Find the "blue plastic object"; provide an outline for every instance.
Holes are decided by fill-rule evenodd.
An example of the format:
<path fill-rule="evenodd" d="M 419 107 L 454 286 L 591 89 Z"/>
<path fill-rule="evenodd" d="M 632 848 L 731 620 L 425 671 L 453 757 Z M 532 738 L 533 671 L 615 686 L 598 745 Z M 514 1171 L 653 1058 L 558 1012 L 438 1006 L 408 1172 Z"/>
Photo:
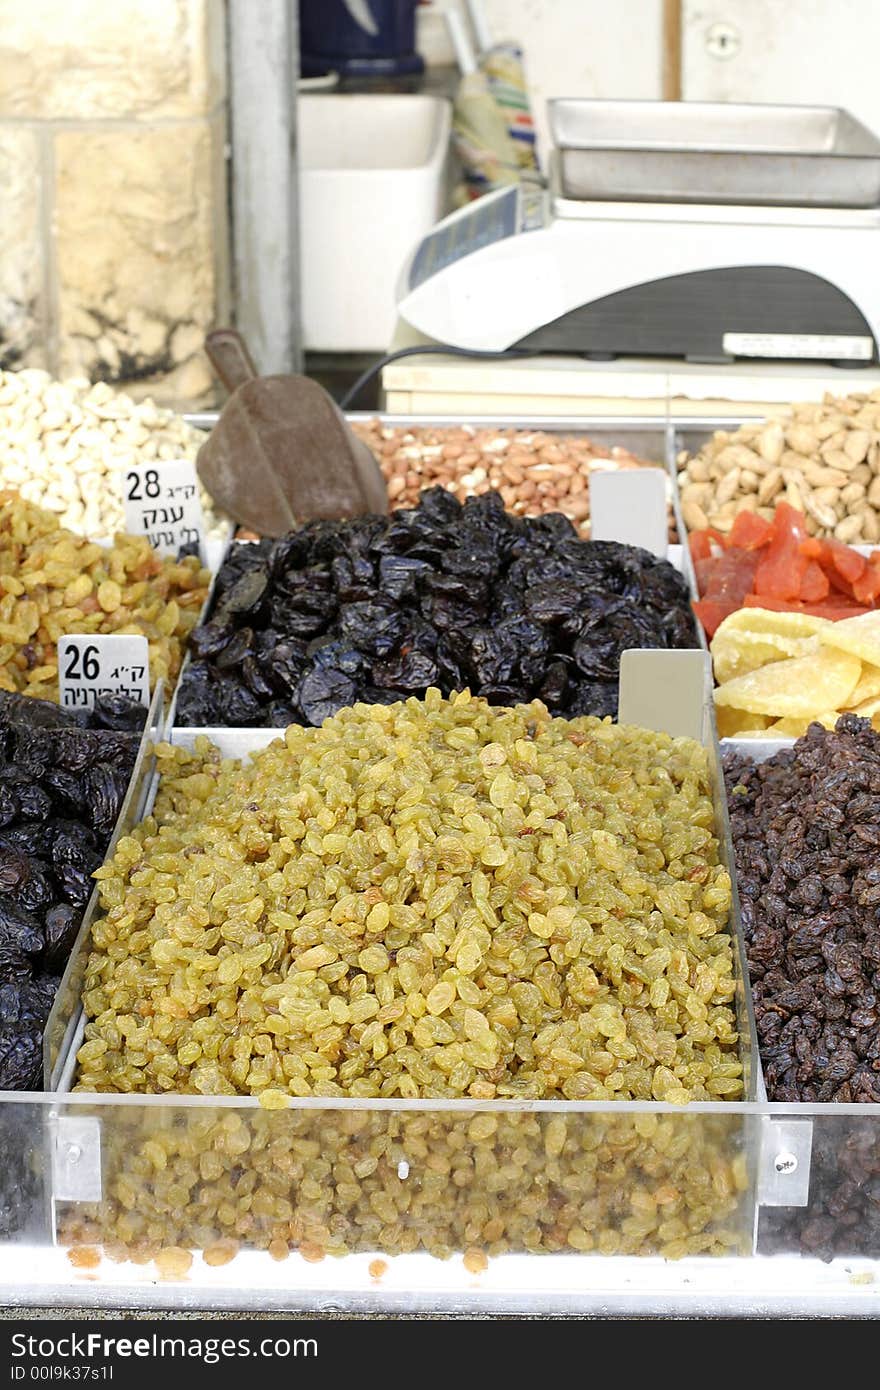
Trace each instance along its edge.
<path fill-rule="evenodd" d="M 416 74 L 423 71 L 424 61 L 415 50 L 415 14 L 419 0 L 300 0 L 300 33 L 301 71 L 304 76 L 315 76 L 334 70 L 345 76 L 392 76 Z"/>

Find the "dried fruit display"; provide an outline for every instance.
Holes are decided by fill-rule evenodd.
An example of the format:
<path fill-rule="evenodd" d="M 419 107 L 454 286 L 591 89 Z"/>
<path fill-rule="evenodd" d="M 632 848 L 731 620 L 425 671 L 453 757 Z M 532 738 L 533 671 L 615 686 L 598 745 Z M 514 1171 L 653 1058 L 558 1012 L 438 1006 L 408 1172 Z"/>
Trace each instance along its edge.
<path fill-rule="evenodd" d="M 116 696 L 87 715 L 67 716 L 56 706 L 0 693 L 0 1090 L 28 1089 L 39 1085 L 43 1031 L 60 979 L 93 887 L 91 875 L 101 864 L 132 774 L 140 733 L 117 731 L 143 725 L 146 711 Z"/>
<path fill-rule="evenodd" d="M 391 507 L 416 506 L 421 492 L 437 485 L 449 490 L 461 501 L 499 489 L 506 508 L 518 516 L 539 516 L 548 512 L 560 512 L 572 521 L 582 539 L 590 536 L 589 480 L 592 472 L 663 466 L 616 446 L 607 449 L 584 436 L 529 429 L 466 425 L 395 425 L 375 419 L 351 422 L 353 430 L 373 452 L 386 479 Z M 669 538 L 674 544 L 678 537 L 670 507 L 669 514 Z"/>
<path fill-rule="evenodd" d="M 671 564 L 636 548 L 614 543 L 580 541 L 566 517 L 517 518 L 506 512 L 498 492 L 461 502 L 439 487 L 424 493 L 417 507 L 384 517 L 313 523 L 278 541 L 234 544 L 218 577 L 215 606 L 209 622 L 192 633 L 193 660 L 181 685 L 176 723 L 195 726 L 316 724 L 353 702 L 386 703 L 438 686 L 447 693 L 466 687 L 500 705 L 538 697 L 560 715 L 616 714 L 619 653 L 630 647 L 694 647 L 697 641 L 686 582 Z"/>
<path fill-rule="evenodd" d="M 206 600 L 210 575 L 195 558 L 160 559 L 145 538 L 122 536 L 107 548 L 62 529 L 54 516 L 12 494 L 0 493 L 0 686 L 2 690 L 51 699 L 58 699 L 57 639 L 67 633 L 140 633 L 148 638 L 151 680 L 174 681 L 180 669 L 184 646 Z"/>
<path fill-rule="evenodd" d="M 833 537 L 846 544 L 880 543 L 880 390 L 843 398 L 827 395 L 822 403 L 795 404 L 790 417 L 747 423 L 732 433 L 720 431 L 692 458 L 685 453 L 679 457 L 679 482 L 684 523 L 689 531 L 710 526 L 726 534 L 744 511 L 770 521 L 774 502 L 783 499 L 805 514 L 805 527 L 810 536 Z"/>
<path fill-rule="evenodd" d="M 876 926 L 880 887 L 880 738 L 868 721 L 847 713 L 832 732 L 815 723 L 794 746 L 759 764 L 729 753 L 724 759 L 739 890 L 761 1054 L 769 1099 L 775 1101 L 880 1102 L 880 1015 L 876 995 L 880 982 L 880 938 Z"/>
<path fill-rule="evenodd" d="M 694 742 L 592 719 L 554 720 L 540 703 L 503 710 L 463 693 L 447 700 L 433 689 L 424 700 L 349 708 L 316 729 L 294 726 L 244 766 L 221 758 L 203 737 L 193 752 L 163 744 L 158 751 L 162 780 L 153 816 L 118 843 L 113 860 L 98 871 L 102 910 L 94 922 L 83 995 L 87 1023 L 76 1084 L 86 1091 L 256 1094 L 265 1108 L 284 1107 L 290 1096 L 653 1099 L 679 1103 L 741 1096 L 742 1072 L 734 1010 L 734 948 L 728 929 L 731 880 L 719 860 L 706 749 Z"/>

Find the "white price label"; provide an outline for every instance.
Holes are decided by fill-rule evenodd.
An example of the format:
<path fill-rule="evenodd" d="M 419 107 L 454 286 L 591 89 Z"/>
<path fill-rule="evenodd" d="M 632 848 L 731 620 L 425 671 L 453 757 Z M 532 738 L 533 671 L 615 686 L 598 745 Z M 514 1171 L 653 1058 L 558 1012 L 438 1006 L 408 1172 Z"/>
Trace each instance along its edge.
<path fill-rule="evenodd" d="M 789 359 L 825 359 L 870 362 L 875 354 L 873 337 L 856 335 L 779 334 L 759 333 L 724 333 L 722 340 L 723 352 L 738 356 Z"/>
<path fill-rule="evenodd" d="M 140 703 L 147 709 L 150 703 L 149 658 L 147 638 L 136 635 L 107 635 L 79 634 L 59 637 L 58 644 L 60 702 L 63 708 L 77 710 L 90 709 L 99 697 L 122 694 Z"/>
<path fill-rule="evenodd" d="M 201 561 L 205 562 L 205 524 L 200 500 L 198 479 L 193 461 L 181 459 L 156 463 L 147 467 L 127 469 L 124 475 L 123 494 L 126 529 L 129 534 L 146 535 L 152 547 L 163 555 L 176 555 L 181 546 L 197 542 Z"/>

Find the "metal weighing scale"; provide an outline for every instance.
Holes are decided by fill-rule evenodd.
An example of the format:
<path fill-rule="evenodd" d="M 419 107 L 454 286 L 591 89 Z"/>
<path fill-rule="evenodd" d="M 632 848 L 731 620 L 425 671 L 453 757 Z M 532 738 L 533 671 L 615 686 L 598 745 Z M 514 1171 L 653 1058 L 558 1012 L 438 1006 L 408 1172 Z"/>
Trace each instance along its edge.
<path fill-rule="evenodd" d="M 680 103 L 567 101 L 550 103 L 554 151 L 550 192 L 513 186 L 496 192 L 444 219 L 416 248 L 400 276 L 398 314 L 422 334 L 442 344 L 471 350 L 575 354 L 603 361 L 621 355 L 680 357 L 705 363 L 738 359 L 812 360 L 850 366 L 875 363 L 880 343 L 880 141 L 838 108 L 750 106 Z"/>

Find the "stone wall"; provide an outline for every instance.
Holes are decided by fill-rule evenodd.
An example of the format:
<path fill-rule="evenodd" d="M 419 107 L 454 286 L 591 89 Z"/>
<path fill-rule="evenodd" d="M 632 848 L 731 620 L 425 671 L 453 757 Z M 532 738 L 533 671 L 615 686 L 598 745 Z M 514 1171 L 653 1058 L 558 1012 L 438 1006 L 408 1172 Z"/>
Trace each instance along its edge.
<path fill-rule="evenodd" d="M 213 390 L 212 374 L 200 346 L 206 330 L 230 315 L 226 157 L 225 0 L 25 0 L 0 0 L 0 367 L 42 366 L 60 376 L 75 375 L 129 383 L 169 401 L 200 401 Z"/>

